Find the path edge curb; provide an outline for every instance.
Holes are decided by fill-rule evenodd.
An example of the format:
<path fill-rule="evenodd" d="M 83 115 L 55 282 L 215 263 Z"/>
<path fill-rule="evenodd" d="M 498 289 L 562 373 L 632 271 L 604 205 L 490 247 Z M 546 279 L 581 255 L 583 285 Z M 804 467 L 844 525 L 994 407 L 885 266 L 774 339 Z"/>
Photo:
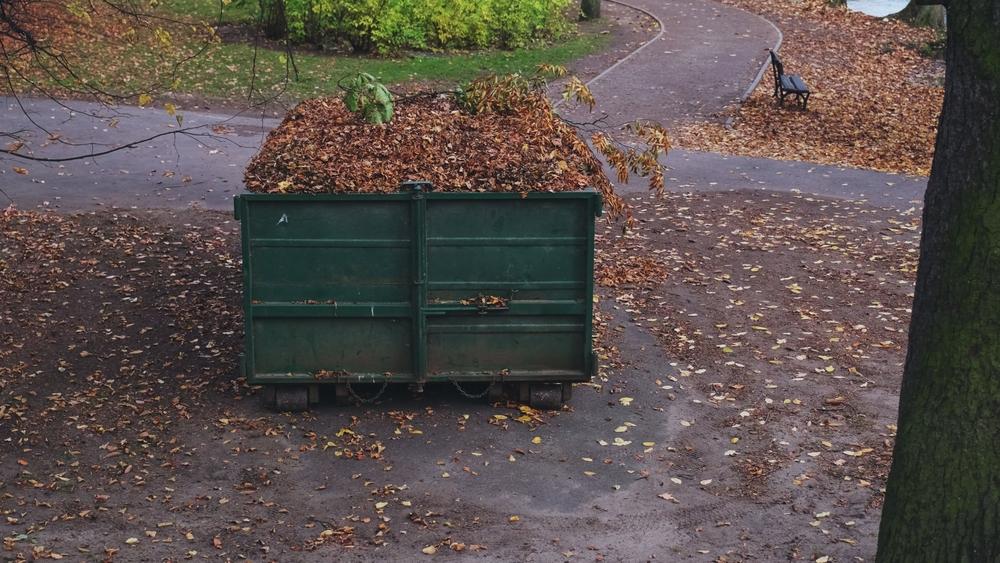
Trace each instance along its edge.
<path fill-rule="evenodd" d="M 751 83 L 738 99 L 740 104 L 744 103 L 750 96 L 763 78 L 769 64 L 769 60 L 765 58 L 753 81 Z M 771 50 L 775 52 L 778 52 L 783 42 L 783 34 L 779 28 L 772 22 L 768 19 L 748 11 L 743 10 L 750 14 L 765 22 L 774 29 L 777 34 L 777 40 Z"/>
<path fill-rule="evenodd" d="M 763 78 L 769 65 L 769 61 L 766 57 L 754 79 L 737 100 L 738 105 L 743 105 L 752 94 Z M 779 28 L 772 22 L 768 19 L 758 14 L 744 10 L 747 13 L 752 15 L 765 22 L 774 29 L 777 34 L 777 41 L 771 49 L 773 52 L 778 52 L 783 42 L 783 34 Z M 724 128 L 730 130 L 734 128 L 735 115 L 731 115 L 725 119 Z"/>
<path fill-rule="evenodd" d="M 617 4 L 644 14 L 654 20 L 659 28 L 659 32 L 653 37 L 649 39 L 628 54 L 611 65 L 586 82 L 588 86 L 598 80 L 611 71 L 627 61 L 644 49 L 660 39 L 664 35 L 666 28 L 664 22 L 652 12 L 628 3 L 622 0 L 603 0 L 607 2 Z"/>

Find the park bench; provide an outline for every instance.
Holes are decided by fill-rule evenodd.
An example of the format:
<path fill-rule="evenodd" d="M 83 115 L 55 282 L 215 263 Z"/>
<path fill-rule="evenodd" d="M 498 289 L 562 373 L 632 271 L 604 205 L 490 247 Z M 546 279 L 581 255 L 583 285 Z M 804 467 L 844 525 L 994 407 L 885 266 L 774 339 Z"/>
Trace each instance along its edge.
<path fill-rule="evenodd" d="M 808 87 L 800 76 L 785 74 L 782 62 L 778 56 L 773 50 L 769 50 L 774 77 L 775 85 L 773 96 L 779 99 L 779 104 L 783 105 L 785 98 L 790 95 L 794 95 L 805 111 L 810 94 L 810 91 Z"/>

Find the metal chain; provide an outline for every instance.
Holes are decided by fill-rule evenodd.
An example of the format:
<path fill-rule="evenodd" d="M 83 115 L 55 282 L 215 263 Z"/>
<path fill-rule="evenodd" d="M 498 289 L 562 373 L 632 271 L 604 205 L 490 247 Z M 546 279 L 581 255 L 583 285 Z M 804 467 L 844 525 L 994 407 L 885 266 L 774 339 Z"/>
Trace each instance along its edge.
<path fill-rule="evenodd" d="M 454 379 L 450 380 L 453 385 L 458 391 L 461 395 L 467 398 L 472 399 L 479 399 L 485 396 L 492 390 L 496 383 L 495 376 L 490 382 L 490 383 L 482 393 L 478 394 L 471 394 L 464 390 L 458 381 Z"/>
<path fill-rule="evenodd" d="M 369 398 L 363 398 L 356 394 L 352 387 L 350 382 L 345 383 L 349 393 L 355 400 L 362 404 L 371 404 L 378 400 L 387 389 L 389 382 L 389 378 L 386 377 L 380 390 L 373 396 Z"/>

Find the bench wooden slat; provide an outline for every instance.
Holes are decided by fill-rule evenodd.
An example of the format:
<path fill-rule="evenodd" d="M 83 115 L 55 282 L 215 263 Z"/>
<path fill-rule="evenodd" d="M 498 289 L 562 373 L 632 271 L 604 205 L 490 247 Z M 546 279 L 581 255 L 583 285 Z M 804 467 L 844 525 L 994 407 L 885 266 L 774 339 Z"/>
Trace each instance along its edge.
<path fill-rule="evenodd" d="M 799 93 L 809 92 L 808 88 L 799 75 L 783 75 L 781 78 L 781 85 L 782 89 L 790 92 Z"/>
<path fill-rule="evenodd" d="M 788 95 L 795 95 L 796 99 L 802 104 L 803 109 L 805 109 L 810 95 L 810 91 L 804 80 L 798 75 L 785 74 L 783 65 L 780 59 L 773 50 L 769 50 L 775 82 L 775 87 L 773 96 L 778 98 L 780 103 L 784 103 L 784 98 Z"/>

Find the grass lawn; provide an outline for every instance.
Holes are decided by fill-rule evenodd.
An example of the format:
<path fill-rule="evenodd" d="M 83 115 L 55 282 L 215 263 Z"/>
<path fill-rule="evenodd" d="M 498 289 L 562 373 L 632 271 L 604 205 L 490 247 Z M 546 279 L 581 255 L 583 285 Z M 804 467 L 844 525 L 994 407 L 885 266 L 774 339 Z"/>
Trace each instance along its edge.
<path fill-rule="evenodd" d="M 257 0 L 237 0 L 224 4 L 217 0 L 165 0 L 160 6 L 161 10 L 166 13 L 177 16 L 181 16 L 185 18 L 215 23 L 220 21 L 220 8 L 221 10 L 221 21 L 227 23 L 246 23 L 254 21 L 257 16 Z"/>
<path fill-rule="evenodd" d="M 362 71 L 370 73 L 389 86 L 428 82 L 436 87 L 446 87 L 467 81 L 485 72 L 529 72 L 540 63 L 565 64 L 606 47 L 611 36 L 590 30 L 556 43 L 511 51 L 494 50 L 440 53 L 420 53 L 389 57 L 338 55 L 302 50 L 292 56 L 299 73 L 295 77 L 284 51 L 264 48 L 255 49 L 253 43 L 228 41 L 205 43 L 204 30 L 188 24 L 178 24 L 170 28 L 169 46 L 122 40 L 110 34 L 75 43 L 70 50 L 78 61 L 77 69 L 86 71 L 84 78 L 102 90 L 134 97 L 147 92 L 158 100 L 188 94 L 215 100 L 247 100 L 252 78 L 257 99 L 280 93 L 288 101 L 337 92 L 337 81 Z M 219 4 L 212 0 L 169 0 L 163 5 L 169 15 L 191 22 L 215 23 L 220 20 Z M 253 22 L 257 3 L 253 0 L 230 3 L 222 12 L 221 21 L 233 23 Z M 51 77 L 40 73 L 34 78 L 42 86 L 59 92 L 71 90 L 71 81 L 61 86 Z"/>
<path fill-rule="evenodd" d="M 298 78 L 287 82 L 288 93 L 295 99 L 335 92 L 338 80 L 362 71 L 370 73 L 387 85 L 397 85 L 413 81 L 460 83 L 487 71 L 505 73 L 530 71 L 540 63 L 564 64 L 597 50 L 606 44 L 608 35 L 584 35 L 553 45 L 513 51 L 490 51 L 456 54 L 429 54 L 395 58 L 325 55 L 309 53 L 296 53 L 294 59 L 299 71 Z M 197 93 L 212 97 L 245 96 L 249 85 L 254 48 L 250 45 L 229 43 L 212 46 L 208 52 L 190 62 L 180 78 L 177 91 Z M 285 84 L 288 62 L 284 53 L 262 49 L 257 52 L 256 75 L 257 87 L 265 91 L 279 89 Z"/>

